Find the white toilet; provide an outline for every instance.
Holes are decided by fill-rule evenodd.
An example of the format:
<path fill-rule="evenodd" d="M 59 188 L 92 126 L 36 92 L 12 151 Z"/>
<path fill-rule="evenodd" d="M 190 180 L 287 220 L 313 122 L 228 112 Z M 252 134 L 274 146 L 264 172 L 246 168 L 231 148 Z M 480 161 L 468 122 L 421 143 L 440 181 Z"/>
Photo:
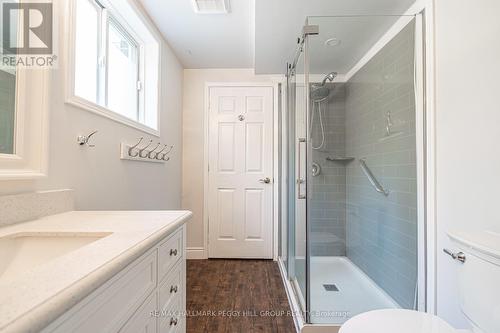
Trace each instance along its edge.
<path fill-rule="evenodd" d="M 460 299 L 460 307 L 473 328 L 472 333 L 500 333 L 500 234 L 486 231 L 476 232 L 457 232 L 448 233 L 455 247 L 459 248 L 460 252 L 455 254 L 449 253 L 457 261 Z M 456 330 L 442 319 L 434 315 L 410 310 L 396 309 L 386 309 L 367 312 L 354 317 L 345 323 L 338 333 L 447 333 L 470 332 L 465 330 Z M 460 259 L 465 259 L 462 264 Z"/>

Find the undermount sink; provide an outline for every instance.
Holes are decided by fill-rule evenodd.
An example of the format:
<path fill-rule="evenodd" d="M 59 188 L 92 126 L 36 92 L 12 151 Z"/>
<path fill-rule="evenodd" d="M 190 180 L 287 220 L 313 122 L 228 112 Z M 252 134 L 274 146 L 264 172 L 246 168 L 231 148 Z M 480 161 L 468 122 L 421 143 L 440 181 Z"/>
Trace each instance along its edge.
<path fill-rule="evenodd" d="M 52 260 L 110 235 L 112 233 L 87 233 L 27 232 L 23 232 L 0 237 L 0 284 L 14 279 L 22 275 L 23 273 Z"/>

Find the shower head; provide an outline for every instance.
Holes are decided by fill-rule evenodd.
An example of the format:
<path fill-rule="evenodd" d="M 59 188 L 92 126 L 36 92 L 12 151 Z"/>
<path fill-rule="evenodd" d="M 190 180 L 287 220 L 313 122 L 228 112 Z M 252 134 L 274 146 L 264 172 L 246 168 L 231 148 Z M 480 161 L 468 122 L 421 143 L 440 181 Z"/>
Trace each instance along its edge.
<path fill-rule="evenodd" d="M 330 89 L 329 88 L 325 86 L 326 82 L 328 81 L 332 82 L 338 74 L 337 72 L 332 72 L 328 74 L 327 74 L 323 80 L 320 84 L 313 84 L 312 87 L 311 94 L 311 98 L 313 102 L 321 102 L 327 99 L 330 93 Z"/>
<path fill-rule="evenodd" d="M 313 85 L 313 87 L 311 91 L 311 100 L 314 102 L 321 102 L 327 99 L 330 93 L 330 89 L 328 87 L 316 85 Z"/>
<path fill-rule="evenodd" d="M 321 86 L 324 86 L 327 80 L 331 82 L 335 79 L 338 74 L 337 72 L 332 72 L 328 74 L 327 74 L 323 80 L 321 84 Z"/>

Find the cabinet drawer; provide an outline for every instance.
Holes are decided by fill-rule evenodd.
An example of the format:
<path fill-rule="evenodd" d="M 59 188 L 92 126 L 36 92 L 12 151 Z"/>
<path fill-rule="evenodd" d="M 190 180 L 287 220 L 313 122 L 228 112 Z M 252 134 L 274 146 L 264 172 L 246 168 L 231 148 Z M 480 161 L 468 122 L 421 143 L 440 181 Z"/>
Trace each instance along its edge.
<path fill-rule="evenodd" d="M 159 307 L 160 311 L 164 310 L 168 308 L 170 304 L 172 299 L 178 295 L 181 295 L 183 286 L 182 283 L 183 279 L 183 275 L 182 262 L 179 262 L 167 275 L 164 282 L 159 289 Z"/>
<path fill-rule="evenodd" d="M 162 316 L 160 317 L 159 332 L 166 333 L 183 332 L 183 327 L 185 327 L 185 318 L 183 310 L 181 307 L 182 301 L 180 295 L 178 295 L 171 300 L 170 306 L 162 311 Z"/>
<path fill-rule="evenodd" d="M 152 333 L 157 331 L 157 327 L 158 323 L 156 316 L 154 314 L 157 309 L 157 299 L 158 297 L 156 293 L 153 294 L 137 311 L 129 321 L 125 325 L 120 331 L 120 333 Z"/>
<path fill-rule="evenodd" d="M 159 279 L 160 282 L 163 281 L 169 271 L 178 261 L 182 257 L 183 251 L 183 243 L 182 245 L 183 237 L 182 228 L 173 235 L 165 242 L 159 246 L 159 259 L 158 263 Z"/>
<path fill-rule="evenodd" d="M 155 289 L 157 285 L 157 251 L 154 250 L 142 258 L 130 265 L 114 278 L 106 283 L 68 312 L 68 318 L 57 327 L 45 331 L 66 333 L 69 332 L 79 332 L 83 333 L 94 332 L 117 332 L 127 321 Z"/>

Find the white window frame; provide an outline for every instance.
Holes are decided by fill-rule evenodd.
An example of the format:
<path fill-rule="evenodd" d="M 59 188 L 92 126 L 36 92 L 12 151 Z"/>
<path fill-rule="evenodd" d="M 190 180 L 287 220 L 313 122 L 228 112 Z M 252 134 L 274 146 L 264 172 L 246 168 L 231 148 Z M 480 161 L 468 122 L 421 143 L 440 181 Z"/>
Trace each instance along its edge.
<path fill-rule="evenodd" d="M 49 87 L 51 76 L 51 69 L 43 69 L 35 70 L 22 68 L 18 68 L 16 72 L 16 98 L 15 139 L 14 137 L 15 148 L 13 154 L 0 154 L 0 181 L 5 180 L 22 180 L 43 178 L 47 176 L 48 164 L 48 151 L 49 143 L 48 139 L 49 125 Z"/>
<path fill-rule="evenodd" d="M 136 90 L 137 98 L 137 107 L 136 105 L 137 121 L 140 123 L 144 123 L 145 119 L 145 111 L 142 102 L 143 98 L 140 97 L 144 95 L 143 81 L 144 83 L 144 58 L 142 50 L 143 49 L 141 41 L 137 37 L 132 35 L 133 31 L 128 29 L 121 24 L 119 20 L 115 18 L 115 16 L 108 12 L 106 12 L 107 16 L 106 22 L 107 24 L 105 28 L 107 37 L 109 34 L 109 26 L 112 25 L 132 44 L 137 48 L 137 55 L 138 59 L 137 68 L 137 79 L 136 83 L 137 91 Z M 104 89 L 106 90 L 104 96 L 106 100 L 104 104 L 108 105 L 108 79 L 109 77 L 107 72 L 108 66 L 108 58 L 105 61 L 105 79 L 101 81 L 104 82 Z M 109 55 L 109 43 L 107 40 L 105 45 L 101 48 L 106 51 L 102 56 L 106 59 Z M 140 88 L 137 86 L 140 85 Z"/>
<path fill-rule="evenodd" d="M 105 83 L 97 86 L 100 90 L 97 94 L 97 103 L 75 95 L 75 55 L 76 33 L 76 10 L 77 0 L 68 0 L 68 12 L 66 25 L 69 38 L 66 57 L 66 103 L 102 116 L 159 138 L 161 86 L 161 44 L 162 38 L 158 33 L 155 27 L 133 0 L 97 0 L 96 6 L 102 5 L 104 9 L 100 18 L 100 30 L 105 29 L 105 33 L 108 34 L 108 24 L 112 22 L 138 45 L 138 78 L 141 88 L 138 92 L 138 120 L 131 119 L 100 104 L 105 101 L 101 99 L 108 94 L 102 89 L 107 89 L 107 84 L 104 80 L 108 75 L 102 70 L 97 71 L 99 76 L 105 75 L 97 80 Z M 142 25 L 141 29 L 146 29 L 156 45 L 151 49 L 146 46 L 147 42 L 141 38 L 134 28 L 123 17 L 121 12 L 126 11 L 136 16 L 136 21 Z M 99 40 L 100 45 L 99 65 L 103 67 L 103 53 L 107 54 L 107 44 L 105 40 Z M 149 126 L 146 122 L 148 116 L 156 117 L 155 126 Z M 147 76 L 152 72 L 156 72 L 157 77 Z M 157 98 L 151 102 L 151 93 Z M 154 66 L 154 70 L 149 69 L 145 66 Z M 153 90 L 146 92 L 146 87 Z M 96 0 L 86 0 L 94 2 Z M 157 50 L 152 53 L 152 49 Z"/>
<path fill-rule="evenodd" d="M 54 70 L 47 68 L 40 68 L 35 70 L 21 66 L 11 70 L 16 75 L 15 82 L 15 108 L 14 131 L 14 150 L 12 154 L 0 153 L 0 185 L 3 181 L 24 180 L 30 180 L 46 178 L 48 173 L 49 153 L 49 124 L 50 84 Z M 19 29 L 17 38 L 20 38 Z M 1 7 L 0 15 L 3 15 Z"/>

